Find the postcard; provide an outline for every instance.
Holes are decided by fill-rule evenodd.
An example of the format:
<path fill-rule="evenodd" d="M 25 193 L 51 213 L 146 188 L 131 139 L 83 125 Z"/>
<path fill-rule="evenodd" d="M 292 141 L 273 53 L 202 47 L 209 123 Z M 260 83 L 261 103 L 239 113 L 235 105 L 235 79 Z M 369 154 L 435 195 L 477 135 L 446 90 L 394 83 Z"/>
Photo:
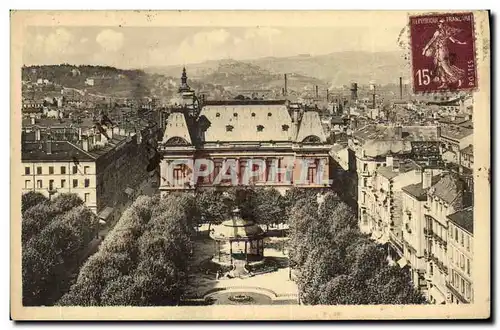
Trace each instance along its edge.
<path fill-rule="evenodd" d="M 18 320 L 310 320 L 483 319 L 490 318 L 490 23 L 488 11 L 11 11 L 11 319 Z"/>

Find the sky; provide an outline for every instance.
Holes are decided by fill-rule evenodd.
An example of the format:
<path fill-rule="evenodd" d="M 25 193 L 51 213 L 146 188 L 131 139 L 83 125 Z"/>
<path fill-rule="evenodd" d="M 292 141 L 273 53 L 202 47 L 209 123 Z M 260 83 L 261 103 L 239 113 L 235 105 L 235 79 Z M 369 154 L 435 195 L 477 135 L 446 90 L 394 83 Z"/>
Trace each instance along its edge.
<path fill-rule="evenodd" d="M 107 65 L 122 68 L 139 68 L 185 64 L 228 58 L 238 60 L 251 59 L 270 56 L 281 57 L 303 54 L 318 55 L 344 51 L 367 51 L 371 52 L 400 50 L 397 42 L 402 26 L 398 25 L 373 24 L 369 26 L 331 27 L 279 27 L 273 26 L 243 27 L 131 27 L 59 26 L 55 27 L 39 26 L 28 26 L 23 51 L 23 64 L 28 65 L 56 64 L 67 63 L 72 64 Z"/>

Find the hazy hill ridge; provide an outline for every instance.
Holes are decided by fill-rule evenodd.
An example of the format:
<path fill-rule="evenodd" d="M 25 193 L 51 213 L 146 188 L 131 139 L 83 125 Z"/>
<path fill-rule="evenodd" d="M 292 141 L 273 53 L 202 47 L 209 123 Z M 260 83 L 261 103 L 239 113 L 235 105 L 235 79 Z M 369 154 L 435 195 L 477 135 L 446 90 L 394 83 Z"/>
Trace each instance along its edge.
<path fill-rule="evenodd" d="M 402 52 L 356 52 L 340 52 L 315 56 L 303 55 L 288 57 L 268 57 L 250 60 L 237 61 L 233 60 L 225 60 L 209 61 L 186 65 L 190 78 L 203 80 L 208 79 L 213 79 L 210 83 L 218 84 L 219 74 L 230 68 L 236 70 L 232 76 L 243 75 L 255 76 L 259 72 L 262 76 L 262 80 L 270 82 L 284 73 L 295 74 L 304 78 L 316 80 L 317 84 L 326 84 L 333 87 L 346 85 L 352 82 L 357 82 L 361 84 L 367 84 L 374 79 L 377 84 L 383 84 L 397 83 L 400 75 L 407 79 L 403 73 L 408 73 L 408 64 Z M 147 68 L 146 71 L 164 74 L 171 76 L 178 76 L 182 69 L 181 65 L 154 67 Z M 312 85 L 316 84 L 311 80 Z"/>

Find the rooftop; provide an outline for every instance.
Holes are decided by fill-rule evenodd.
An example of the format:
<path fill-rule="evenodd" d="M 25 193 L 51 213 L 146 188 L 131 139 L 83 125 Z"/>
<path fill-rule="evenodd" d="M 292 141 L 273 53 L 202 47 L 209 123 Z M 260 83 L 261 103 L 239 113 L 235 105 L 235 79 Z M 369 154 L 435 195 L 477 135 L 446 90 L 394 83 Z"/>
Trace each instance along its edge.
<path fill-rule="evenodd" d="M 474 129 L 457 126 L 443 126 L 441 130 L 441 136 L 449 138 L 455 140 L 460 140 L 472 134 L 473 134 L 473 130 Z"/>
<path fill-rule="evenodd" d="M 420 166 L 414 162 L 410 160 L 406 161 L 403 161 L 399 162 L 399 166 L 384 166 L 380 167 L 377 169 L 377 173 L 384 177 L 388 179 L 391 179 L 401 174 L 420 168 Z M 396 160 L 393 162 L 397 162 Z"/>
<path fill-rule="evenodd" d="M 422 184 L 421 182 L 419 183 L 413 184 L 406 186 L 402 188 L 403 191 L 417 199 L 419 201 L 425 201 L 427 200 L 427 196 L 428 188 L 424 189 L 423 187 L 422 189 Z M 432 181 L 431 185 L 435 185 L 441 178 L 440 174 L 432 177 L 431 181 Z"/>
<path fill-rule="evenodd" d="M 459 195 L 466 191 L 467 186 L 464 181 L 459 178 L 457 174 L 451 173 L 447 173 L 443 175 L 442 179 L 437 182 L 429 191 L 431 195 L 439 198 L 449 204 L 453 203 Z"/>
<path fill-rule="evenodd" d="M 368 125 L 352 133 L 355 137 L 364 140 L 393 141 L 393 140 L 414 141 L 438 141 L 437 128 L 436 126 L 401 126 L 401 135 L 398 134 L 397 127 L 393 126 L 379 125 Z"/>
<path fill-rule="evenodd" d="M 49 127 L 53 128 L 74 127 L 80 127 L 85 128 L 94 126 L 94 122 L 92 118 L 86 117 L 81 118 L 82 122 L 80 123 L 73 122 L 71 119 L 65 118 L 61 123 L 58 119 L 52 118 L 46 118 L 36 119 L 35 124 L 31 124 L 31 119 L 29 118 L 22 120 L 22 127 L 37 127 L 44 128 Z"/>
<path fill-rule="evenodd" d="M 473 208 L 472 206 L 465 209 L 459 211 L 447 216 L 448 219 L 456 225 L 467 231 L 472 234 L 473 234 L 473 222 L 474 224 L 473 217 Z"/>
<path fill-rule="evenodd" d="M 286 100 L 248 100 L 244 99 L 246 100 L 208 100 L 204 101 L 204 105 L 282 105 L 286 104 Z"/>
<path fill-rule="evenodd" d="M 100 146 L 88 152 L 83 150 L 78 144 L 67 141 L 50 141 L 51 153 L 47 153 L 48 145 L 47 147 L 48 142 L 44 141 L 24 142 L 22 145 L 22 161 L 37 161 L 41 162 L 56 161 L 71 161 L 75 158 L 81 161 L 94 161 L 107 154 L 119 145 L 126 143 L 128 137 L 113 134 L 113 138 L 107 141 L 107 142 L 104 146 Z"/>
<path fill-rule="evenodd" d="M 51 142 L 52 151 L 49 155 L 46 150 L 46 142 L 40 141 L 32 143 L 22 143 L 22 155 L 21 157 L 23 162 L 28 161 L 32 162 L 33 161 L 71 161 L 75 158 L 81 161 L 93 161 L 96 159 L 89 153 L 84 151 L 72 143 L 65 141 Z"/>
<path fill-rule="evenodd" d="M 208 119 L 210 125 L 205 133 L 205 141 L 209 142 L 242 141 L 290 141 L 294 139 L 291 118 L 284 103 L 275 103 L 263 104 L 262 102 L 256 103 L 244 103 L 232 101 L 221 101 L 216 105 L 204 105 L 200 114 Z"/>

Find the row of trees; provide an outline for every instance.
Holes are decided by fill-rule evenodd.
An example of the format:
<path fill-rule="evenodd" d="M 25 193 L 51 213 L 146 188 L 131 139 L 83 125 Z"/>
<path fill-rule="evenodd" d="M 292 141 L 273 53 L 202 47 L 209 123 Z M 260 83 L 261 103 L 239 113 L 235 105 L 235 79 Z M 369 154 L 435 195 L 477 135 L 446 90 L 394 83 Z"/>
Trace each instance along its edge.
<path fill-rule="evenodd" d="M 291 266 L 299 271 L 297 281 L 302 302 L 311 305 L 322 304 L 326 305 L 347 304 L 420 304 L 425 302 L 424 297 L 414 289 L 408 272 L 396 266 L 389 266 L 384 248 L 376 244 L 358 230 L 356 218 L 350 208 L 333 194 L 328 194 L 320 205 L 310 196 L 299 197 L 292 208 L 290 216 L 290 237 L 289 246 Z"/>
<path fill-rule="evenodd" d="M 195 197 L 184 195 L 171 195 L 163 199 L 141 196 L 127 209 L 111 232 L 107 236 L 98 250 L 82 267 L 77 280 L 68 293 L 62 297 L 58 304 L 64 306 L 98 306 L 121 305 L 144 306 L 173 305 L 178 303 L 183 293 L 187 278 L 187 262 L 191 249 L 191 237 L 193 230 L 193 219 L 196 219 Z"/>
<path fill-rule="evenodd" d="M 251 187 L 233 187 L 223 192 L 213 189 L 198 192 L 196 196 L 196 206 L 198 210 L 200 220 L 211 225 L 216 225 L 227 219 L 230 215 L 232 210 L 237 207 L 240 208 L 243 217 L 253 220 L 257 223 L 268 226 L 287 222 L 290 216 L 290 212 L 295 201 L 307 196 L 314 199 L 318 192 L 317 190 L 293 188 L 287 191 L 283 197 L 275 188 Z"/>
<path fill-rule="evenodd" d="M 30 192 L 22 196 L 22 278 L 23 304 L 29 306 L 50 305 L 66 287 L 79 259 L 94 236 L 98 225 L 97 219 L 93 213 L 83 205 L 83 201 L 76 194 L 61 194 L 50 201 L 40 193 Z"/>

